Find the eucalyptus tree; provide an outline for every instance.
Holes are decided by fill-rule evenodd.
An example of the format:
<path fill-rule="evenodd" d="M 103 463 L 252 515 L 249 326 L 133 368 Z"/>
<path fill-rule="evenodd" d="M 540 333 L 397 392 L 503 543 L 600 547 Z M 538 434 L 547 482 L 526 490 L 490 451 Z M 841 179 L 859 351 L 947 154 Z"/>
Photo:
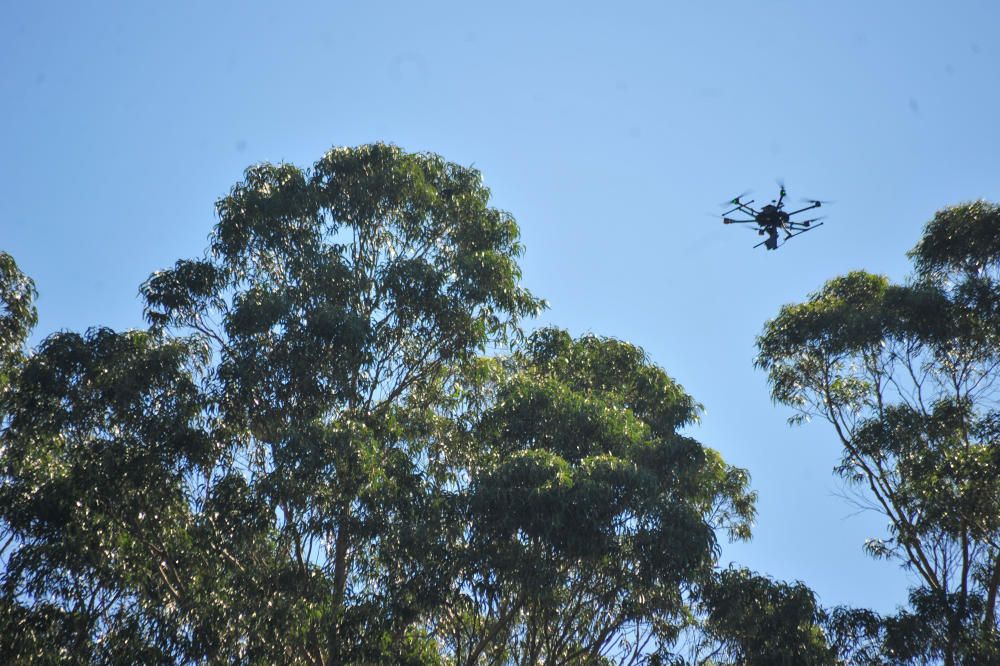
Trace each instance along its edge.
<path fill-rule="evenodd" d="M 911 592 L 911 608 L 882 624 L 885 659 L 991 664 L 1000 659 L 997 608 L 1000 579 L 1000 240 L 1000 207 L 982 201 L 941 210 L 929 224 L 910 256 L 915 266 L 914 279 L 903 285 L 894 284 L 884 277 L 858 271 L 830 280 L 804 303 L 785 306 L 760 335 L 758 364 L 768 371 L 773 398 L 798 410 L 797 420 L 816 416 L 829 422 L 844 451 L 837 473 L 860 489 L 859 500 L 886 516 L 889 538 L 870 540 L 866 546 L 871 555 L 898 560 L 914 574 L 917 585 Z"/>
<path fill-rule="evenodd" d="M 842 662 L 837 658 L 858 642 L 853 636 L 850 641 L 827 630 L 829 615 L 817 603 L 814 593 L 802 583 L 781 582 L 745 569 L 731 567 L 718 573 L 701 590 L 700 605 L 705 617 L 696 641 L 702 648 L 692 663 L 697 664 L 738 664 L 750 666 L 833 666 Z M 836 642 L 829 640 L 835 636 L 842 641 Z"/>
<path fill-rule="evenodd" d="M 660 663 L 671 655 L 677 634 L 691 621 L 691 594 L 710 579 L 717 556 L 716 529 L 736 538 L 747 538 L 755 509 L 746 471 L 726 465 L 717 452 L 678 431 L 695 420 L 700 407 L 661 369 L 651 363 L 641 349 L 624 342 L 590 335 L 575 339 L 562 330 L 544 329 L 472 382 L 472 414 L 466 431 L 471 444 L 464 491 L 467 524 L 452 595 L 436 614 L 433 634 L 447 646 L 446 655 L 454 664 L 607 664 Z"/>
<path fill-rule="evenodd" d="M 376 144 L 331 150 L 309 170 L 285 164 L 258 164 L 217 205 L 218 220 L 205 255 L 153 274 L 141 287 L 148 330 L 55 332 L 27 353 L 23 345 L 35 321 L 34 287 L 6 254 L 0 259 L 0 558 L 0 662 L 9 663 L 457 664 L 660 663 L 671 658 L 676 636 L 693 622 L 693 599 L 710 582 L 718 554 L 716 530 L 747 539 L 754 510 L 747 474 L 681 431 L 697 416 L 698 405 L 639 349 L 624 342 L 545 329 L 525 340 L 518 323 L 543 307 L 520 283 L 518 228 L 510 215 L 492 207 L 478 172 L 433 156 Z"/>
<path fill-rule="evenodd" d="M 77 661 L 319 663 L 432 660 L 433 647 L 415 628 L 415 619 L 447 591 L 448 539 L 454 504 L 423 476 L 422 453 L 413 449 L 406 413 L 432 394 L 421 386 L 489 346 L 504 345 L 522 316 L 535 314 L 542 304 L 520 285 L 518 229 L 510 215 L 491 207 L 479 173 L 429 154 L 408 154 L 393 146 L 378 144 L 331 150 L 308 171 L 289 165 L 258 164 L 217 204 L 218 219 L 207 254 L 152 275 L 142 288 L 150 330 L 118 333 L 104 329 L 52 335 L 31 355 L 5 401 L 1 516 L 8 544 L 3 576 L 4 632 L 26 640 L 6 648 L 27 663 L 69 650 Z M 9 263 L 3 263 L 6 305 L 19 326 L 31 319 L 17 308 L 26 283 L 11 279 Z M 4 338 L 4 354 L 18 342 Z"/>
<path fill-rule="evenodd" d="M 183 489 L 186 475 L 210 456 L 210 443 L 198 426 L 205 405 L 189 371 L 200 355 L 188 340 L 164 341 L 139 330 L 120 335 L 103 328 L 82 334 L 62 333 L 48 337 L 35 352 L 25 355 L 23 346 L 36 320 L 33 283 L 19 271 L 10 255 L 0 254 L 0 295 L 5 313 L 1 319 L 4 384 L 0 385 L 0 564 L 0 659 L 6 663 L 107 662 L 163 662 L 177 657 L 175 606 L 168 592 L 178 586 L 177 567 L 188 555 L 182 536 L 190 514 Z"/>

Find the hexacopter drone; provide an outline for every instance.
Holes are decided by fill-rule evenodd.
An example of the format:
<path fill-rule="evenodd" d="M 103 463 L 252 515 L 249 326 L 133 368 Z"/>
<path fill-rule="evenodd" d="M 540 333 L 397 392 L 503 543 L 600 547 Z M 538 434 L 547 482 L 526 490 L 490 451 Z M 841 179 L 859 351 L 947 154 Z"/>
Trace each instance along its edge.
<path fill-rule="evenodd" d="M 751 206 L 753 200 L 743 201 L 744 193 L 726 203 L 735 207 L 723 214 L 723 224 L 755 224 L 758 235 L 767 234 L 768 238 L 753 247 L 764 245 L 767 250 L 774 250 L 778 248 L 779 230 L 783 231 L 785 235 L 782 244 L 793 237 L 814 229 L 824 223 L 814 224 L 823 218 L 815 218 L 804 220 L 792 220 L 791 216 L 810 210 L 821 207 L 824 201 L 804 199 L 812 205 L 790 212 L 783 211 L 786 189 L 779 183 L 780 191 L 777 199 L 757 210 Z M 732 219 L 727 216 L 737 211 L 751 217 L 746 220 Z"/>

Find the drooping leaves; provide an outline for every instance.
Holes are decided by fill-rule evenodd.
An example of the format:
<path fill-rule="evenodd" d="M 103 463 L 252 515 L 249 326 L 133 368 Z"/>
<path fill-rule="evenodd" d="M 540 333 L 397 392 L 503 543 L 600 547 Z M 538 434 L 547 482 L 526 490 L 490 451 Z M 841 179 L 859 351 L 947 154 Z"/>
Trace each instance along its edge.
<path fill-rule="evenodd" d="M 804 303 L 784 306 L 758 339 L 758 365 L 768 371 L 773 399 L 797 408 L 799 419 L 816 415 L 830 422 L 844 450 L 837 472 L 849 482 L 861 486 L 872 505 L 888 519 L 888 538 L 872 538 L 865 547 L 873 556 L 898 558 L 920 581 L 911 596 L 913 610 L 885 620 L 879 639 L 901 660 L 940 659 L 947 663 L 980 663 L 998 632 L 996 609 L 1000 587 L 1000 460 L 995 423 L 1000 401 L 1000 284 L 997 279 L 1000 216 L 995 205 L 981 202 L 944 209 L 927 226 L 920 242 L 910 254 L 916 269 L 913 281 L 895 286 L 883 277 L 857 272 L 831 280 Z M 906 652 L 897 636 L 917 634 L 930 643 Z"/>

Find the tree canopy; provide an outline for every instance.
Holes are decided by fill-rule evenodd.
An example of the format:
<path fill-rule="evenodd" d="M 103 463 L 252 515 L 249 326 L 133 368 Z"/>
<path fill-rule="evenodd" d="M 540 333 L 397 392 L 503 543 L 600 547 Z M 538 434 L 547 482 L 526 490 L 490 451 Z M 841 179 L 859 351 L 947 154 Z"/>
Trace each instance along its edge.
<path fill-rule="evenodd" d="M 0 495 L 0 655 L 14 663 L 452 663 L 456 664 L 633 663 L 670 657 L 677 635 L 692 623 L 692 600 L 713 578 L 719 529 L 732 538 L 748 539 L 754 499 L 746 472 L 727 465 L 717 453 L 679 431 L 696 419 L 699 405 L 639 349 L 625 342 L 546 328 L 524 337 L 519 323 L 544 305 L 520 284 L 518 229 L 511 215 L 492 207 L 479 173 L 438 157 L 378 144 L 331 150 L 310 169 L 268 164 L 256 165 L 217 205 L 218 219 L 206 255 L 155 273 L 141 286 L 148 330 L 55 332 L 28 353 L 23 346 L 34 323 L 33 286 L 6 254 L 0 258 L 0 296 L 4 302 Z"/>
<path fill-rule="evenodd" d="M 911 591 L 911 608 L 886 623 L 882 653 L 901 659 L 942 660 L 946 663 L 993 663 L 1000 658 L 996 610 L 1000 575 L 1000 332 L 1000 208 L 982 201 L 944 209 L 926 226 L 923 237 L 910 255 L 916 272 L 908 283 L 896 286 L 885 277 L 858 271 L 831 280 L 804 303 L 785 306 L 760 335 L 758 364 L 768 371 L 773 399 L 797 408 L 800 417 L 817 416 L 831 423 L 844 451 L 837 473 L 864 490 L 858 499 L 887 518 L 890 538 L 870 540 L 866 547 L 873 556 L 895 559 L 912 571 L 920 584 Z"/>
<path fill-rule="evenodd" d="M 719 563 L 719 539 L 749 540 L 756 504 L 747 474 L 689 435 L 701 406 L 639 347 L 624 341 L 547 327 L 525 334 L 523 324 L 545 306 L 521 284 L 519 230 L 511 215 L 494 207 L 478 172 L 435 156 L 376 144 L 331 150 L 308 170 L 285 164 L 257 164 L 217 205 L 218 219 L 205 254 L 152 274 L 141 287 L 147 328 L 56 332 L 26 348 L 36 320 L 35 286 L 8 254 L 0 253 L 0 656 L 4 663 L 560 665 L 994 664 L 1000 657 L 996 611 L 1000 586 L 1000 393 L 1000 208 L 983 201 L 943 210 L 930 222 L 913 253 L 914 277 L 903 285 L 860 270 L 831 280 L 805 302 L 783 307 L 758 339 L 758 365 L 767 371 L 774 399 L 829 422 L 844 448 L 838 471 L 888 523 L 889 538 L 868 541 L 869 553 L 901 562 L 915 574 L 908 607 L 887 617 L 859 608 L 823 608 L 807 586 Z"/>
<path fill-rule="evenodd" d="M 679 632 L 687 625 L 690 595 L 710 580 L 717 555 L 715 530 L 725 530 L 735 538 L 747 538 L 754 510 L 746 472 L 726 465 L 717 453 L 676 431 L 697 416 L 697 404 L 633 344 L 592 336 L 574 339 L 564 331 L 543 328 L 501 363 L 493 380 L 480 388 L 487 396 L 467 432 L 476 450 L 468 469 L 467 514 L 469 518 L 462 562 L 455 581 L 454 611 L 437 619 L 454 663 L 576 664 L 637 663 L 657 653 L 668 654 Z"/>

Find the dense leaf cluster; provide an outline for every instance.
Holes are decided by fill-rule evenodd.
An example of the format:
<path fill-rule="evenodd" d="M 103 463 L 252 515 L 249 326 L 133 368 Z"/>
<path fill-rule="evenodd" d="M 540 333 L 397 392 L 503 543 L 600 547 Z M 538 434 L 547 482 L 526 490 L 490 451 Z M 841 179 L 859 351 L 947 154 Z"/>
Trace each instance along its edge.
<path fill-rule="evenodd" d="M 838 473 L 867 490 L 866 498 L 889 519 L 890 539 L 868 542 L 872 554 L 898 558 L 918 576 L 909 607 L 888 618 L 859 608 L 822 609 L 809 589 L 738 568 L 718 570 L 719 536 L 748 540 L 755 511 L 749 476 L 685 433 L 701 407 L 639 348 L 624 341 L 545 328 L 524 336 L 519 323 L 545 306 L 520 284 L 518 228 L 510 215 L 492 207 L 477 170 L 376 143 L 331 150 L 309 170 L 285 164 L 254 166 L 217 206 L 218 220 L 206 255 L 155 273 L 141 286 L 148 330 L 60 332 L 25 350 L 36 319 L 34 284 L 0 252 L 0 657 L 3 663 L 447 664 L 456 666 L 554 664 L 998 664 L 997 593 L 1000 586 L 1000 407 L 995 383 L 1000 355 L 999 213 L 984 202 L 940 212 L 913 253 L 918 277 L 903 286 L 860 271 L 831 281 L 804 304 L 785 306 L 761 336 L 759 364 L 769 372 L 774 398 L 831 421 L 845 448 Z"/>
<path fill-rule="evenodd" d="M 641 349 L 619 341 L 591 336 L 573 339 L 563 331 L 545 328 L 530 337 L 524 347 L 506 361 L 500 381 L 488 388 L 491 398 L 469 432 L 481 455 L 468 487 L 467 559 L 454 589 L 465 613 L 440 617 L 450 655 L 459 663 L 520 663 L 633 663 L 672 646 L 688 619 L 690 593 L 710 581 L 717 554 L 715 530 L 727 530 L 736 538 L 748 538 L 754 498 L 744 471 L 726 465 L 717 454 L 676 430 L 696 417 L 697 405 L 663 371 L 650 364 Z M 477 636 L 493 636 L 492 644 L 480 646 Z"/>
<path fill-rule="evenodd" d="M 543 307 L 520 283 L 518 229 L 510 215 L 491 207 L 479 173 L 436 157 L 377 144 L 330 151 L 308 171 L 287 164 L 254 166 L 217 206 L 218 220 L 206 255 L 153 274 L 142 287 L 148 331 L 55 333 L 28 354 L 23 345 L 35 321 L 32 284 L 7 255 L 0 255 L 2 429 L 0 436 L 0 659 L 6 663 L 418 663 L 422 664 L 633 663 L 669 655 L 678 633 L 691 624 L 693 595 L 712 580 L 718 530 L 746 539 L 754 508 L 747 475 L 678 430 L 696 417 L 695 402 L 634 345 L 592 336 L 576 339 L 554 328 L 523 338 L 517 322 Z"/>

